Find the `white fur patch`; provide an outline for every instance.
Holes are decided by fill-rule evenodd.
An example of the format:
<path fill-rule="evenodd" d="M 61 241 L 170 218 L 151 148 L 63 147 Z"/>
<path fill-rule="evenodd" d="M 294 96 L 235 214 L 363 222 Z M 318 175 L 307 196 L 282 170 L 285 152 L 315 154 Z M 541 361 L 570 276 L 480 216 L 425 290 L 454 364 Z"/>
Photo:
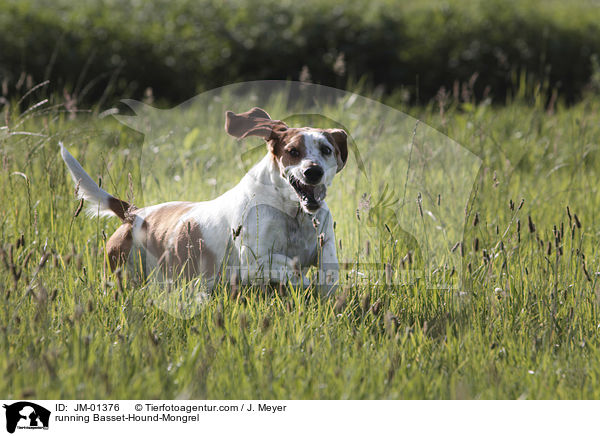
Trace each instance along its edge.
<path fill-rule="evenodd" d="M 337 171 L 337 162 L 335 156 L 335 148 L 328 140 L 326 136 L 321 131 L 308 131 L 303 133 L 306 152 L 306 158 L 302 161 L 312 162 L 320 166 L 324 172 L 322 183 L 326 186 L 330 185 Z M 321 147 L 326 146 L 331 150 L 331 154 L 325 156 L 321 151 Z"/>

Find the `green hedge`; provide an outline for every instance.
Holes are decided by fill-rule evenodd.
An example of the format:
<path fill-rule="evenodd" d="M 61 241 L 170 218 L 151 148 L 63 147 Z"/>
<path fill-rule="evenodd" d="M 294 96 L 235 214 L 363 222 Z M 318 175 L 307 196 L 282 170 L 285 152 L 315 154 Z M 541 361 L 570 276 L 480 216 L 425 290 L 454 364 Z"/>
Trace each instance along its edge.
<path fill-rule="evenodd" d="M 314 82 L 341 87 L 362 78 L 374 86 L 382 85 L 387 92 L 403 89 L 412 100 L 424 102 L 435 96 L 442 85 L 451 90 L 456 81 L 466 83 L 476 72 L 475 92 L 480 95 L 489 92 L 500 102 L 510 92 L 520 74 L 526 70 L 529 80 L 557 89 L 568 101 L 579 98 L 593 75 L 592 56 L 600 53 L 600 8 L 593 2 L 564 3 L 557 1 L 418 1 L 358 0 L 338 5 L 328 0 L 309 0 L 301 3 L 289 0 L 230 1 L 214 0 L 148 0 L 130 1 L 108 0 L 0 0 L 0 74 L 16 85 L 22 72 L 30 73 L 33 83 L 49 78 L 58 89 L 65 87 L 80 98 L 96 101 L 107 91 L 112 96 L 139 98 L 149 86 L 158 98 L 179 102 L 191 97 L 199 91 L 238 81 L 258 79 L 298 79 L 305 65 Z"/>

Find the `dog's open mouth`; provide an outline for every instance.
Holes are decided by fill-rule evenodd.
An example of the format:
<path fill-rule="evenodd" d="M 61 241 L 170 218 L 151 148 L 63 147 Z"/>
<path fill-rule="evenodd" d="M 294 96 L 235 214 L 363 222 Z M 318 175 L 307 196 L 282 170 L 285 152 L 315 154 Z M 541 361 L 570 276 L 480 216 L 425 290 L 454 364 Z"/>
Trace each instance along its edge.
<path fill-rule="evenodd" d="M 296 192 L 302 204 L 308 212 L 313 212 L 320 208 L 321 201 L 325 198 L 326 192 L 326 188 L 323 184 L 313 185 L 306 184 L 296 178 L 292 174 L 289 177 L 289 182 Z"/>

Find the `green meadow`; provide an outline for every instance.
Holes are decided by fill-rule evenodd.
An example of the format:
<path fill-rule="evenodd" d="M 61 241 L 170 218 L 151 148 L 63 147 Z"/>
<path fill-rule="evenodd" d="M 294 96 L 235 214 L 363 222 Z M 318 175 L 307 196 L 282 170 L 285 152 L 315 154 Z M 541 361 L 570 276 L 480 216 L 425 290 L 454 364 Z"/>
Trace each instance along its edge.
<path fill-rule="evenodd" d="M 344 267 L 340 288 L 332 299 L 320 299 L 314 292 L 286 286 L 276 291 L 220 284 L 207 299 L 192 305 L 178 289 L 154 289 L 152 282 L 138 282 L 125 271 L 114 274 L 104 266 L 105 239 L 120 225 L 117 218 L 86 218 L 57 149 L 60 140 L 107 191 L 142 206 L 170 200 L 207 200 L 231 187 L 266 150 L 257 140 L 238 143 L 223 132 L 224 113 L 208 105 L 180 120 L 182 129 L 144 135 L 96 109 L 76 111 L 56 96 L 44 103 L 35 90 L 24 100 L 5 103 L 0 132 L 0 318 L 0 396 L 7 398 L 340 399 L 579 399 L 600 397 L 599 298 L 600 195 L 597 179 L 600 169 L 600 100 L 591 92 L 575 105 L 567 106 L 524 81 L 503 107 L 462 95 L 446 95 L 427 106 L 411 107 L 390 103 L 396 110 L 408 112 L 405 126 L 396 134 L 371 136 L 381 121 L 373 113 L 354 108 L 359 117 L 345 126 L 355 139 L 364 168 L 353 153 L 329 192 L 327 201 L 335 219 L 338 256 Z M 455 189 L 466 192 L 465 202 L 447 195 L 420 206 L 407 184 L 418 157 L 404 160 L 407 145 L 419 146 L 419 133 L 411 137 L 417 120 L 433 137 L 449 138 L 481 161 L 473 174 Z M 454 288 L 434 288 L 411 273 L 423 268 L 428 256 L 419 246 L 419 228 L 430 236 L 454 201 L 461 212 L 459 231 L 449 235 L 447 250 L 439 259 L 458 258 Z M 284 95 L 273 94 L 263 106 L 274 118 L 290 111 Z M 344 102 L 324 102 L 321 107 L 335 119 L 350 111 Z M 432 185 L 444 185 L 453 169 L 429 173 Z M 385 268 L 363 275 L 356 273 L 366 261 Z M 235 103 L 235 96 L 225 94 L 217 107 Z M 418 217 L 414 228 L 402 224 L 405 215 Z"/>

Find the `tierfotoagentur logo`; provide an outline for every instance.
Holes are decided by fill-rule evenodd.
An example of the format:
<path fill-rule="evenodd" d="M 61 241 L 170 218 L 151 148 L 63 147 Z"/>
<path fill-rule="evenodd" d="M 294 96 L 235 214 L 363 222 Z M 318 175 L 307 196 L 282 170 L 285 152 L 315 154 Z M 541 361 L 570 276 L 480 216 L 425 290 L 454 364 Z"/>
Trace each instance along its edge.
<path fill-rule="evenodd" d="M 48 429 L 50 416 L 51 412 L 45 408 L 34 403 L 25 401 L 21 401 L 8 405 L 4 405 L 6 417 L 6 430 L 10 433 L 14 433 L 16 429 L 25 429 L 29 430 L 36 429 Z"/>
<path fill-rule="evenodd" d="M 144 134 L 142 150 L 126 149 L 123 155 L 140 161 L 139 189 L 134 189 L 130 179 L 129 204 L 150 205 L 176 200 L 209 201 L 235 186 L 269 152 L 264 139 L 245 135 L 232 138 L 223 128 L 226 113 L 244 113 L 250 108 L 263 108 L 288 128 L 312 128 L 347 132 L 347 163 L 325 192 L 312 193 L 326 199 L 332 222 L 313 222 L 316 230 L 331 224 L 335 232 L 338 263 L 321 259 L 317 273 L 298 262 L 298 275 L 316 286 L 334 290 L 346 283 L 364 283 L 400 287 L 424 283 L 428 289 L 458 289 L 463 278 L 462 242 L 468 205 L 481 162 L 478 157 L 445 135 L 404 113 L 386 105 L 350 92 L 313 84 L 284 81 L 260 81 L 234 84 L 206 92 L 172 109 L 159 110 L 141 102 L 124 100 L 135 114 L 123 112 L 114 116 L 118 121 Z M 261 242 L 242 240 L 245 234 L 261 239 L 260 230 L 269 226 L 256 221 L 258 217 L 279 215 L 285 229 L 292 229 L 297 221 L 296 212 L 261 199 L 260 183 L 272 183 L 258 178 L 252 181 L 258 194 L 239 224 L 228 230 L 231 237 L 215 273 L 202 275 L 182 286 L 155 267 L 162 261 L 151 249 L 131 249 L 129 264 L 148 281 L 146 288 L 155 304 L 175 316 L 187 318 L 194 316 L 203 300 L 221 283 L 228 285 L 237 279 L 252 276 L 246 265 L 237 263 L 231 254 L 243 251 L 245 246 L 256 248 Z M 279 265 L 262 265 L 264 276 L 286 284 L 289 271 Z M 329 283 L 332 276 L 337 280 L 339 268 L 339 283 Z M 293 233 L 286 237 L 292 243 Z"/>

